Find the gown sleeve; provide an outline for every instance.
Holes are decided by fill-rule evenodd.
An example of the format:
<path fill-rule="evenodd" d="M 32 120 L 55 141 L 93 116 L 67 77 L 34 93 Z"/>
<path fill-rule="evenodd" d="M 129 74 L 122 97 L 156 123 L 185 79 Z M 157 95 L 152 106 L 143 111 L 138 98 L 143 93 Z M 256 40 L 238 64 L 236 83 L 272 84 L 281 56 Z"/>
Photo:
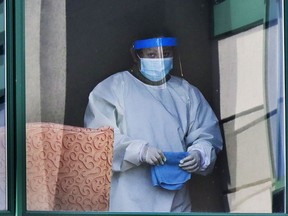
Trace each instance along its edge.
<path fill-rule="evenodd" d="M 218 122 L 218 120 L 209 104 L 203 96 L 198 89 L 194 89 L 194 91 L 190 100 L 190 122 L 188 131 L 186 139 L 186 143 L 188 143 L 187 151 L 196 150 L 200 152 L 201 158 L 202 163 L 200 169 L 197 173 L 204 175 L 206 175 L 212 172 L 217 157 L 216 154 L 222 150 L 222 138 Z"/>
<path fill-rule="evenodd" d="M 112 168 L 114 172 L 120 172 L 125 171 L 141 164 L 140 159 L 140 153 L 142 149 L 147 142 L 143 140 L 136 140 L 131 138 L 125 134 L 124 107 L 124 87 L 125 83 L 121 76 L 112 76 L 103 81 L 97 85 L 89 95 L 89 101 L 85 112 L 84 119 L 84 126 L 90 128 L 96 128 L 100 127 L 107 126 L 113 127 L 114 131 L 114 150 Z"/>

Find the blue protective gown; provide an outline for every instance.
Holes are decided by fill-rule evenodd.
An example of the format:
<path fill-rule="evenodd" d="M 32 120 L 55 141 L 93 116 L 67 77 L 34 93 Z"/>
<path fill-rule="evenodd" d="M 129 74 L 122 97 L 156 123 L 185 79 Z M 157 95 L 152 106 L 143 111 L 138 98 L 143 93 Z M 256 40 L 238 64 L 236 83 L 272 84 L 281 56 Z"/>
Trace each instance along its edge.
<path fill-rule="evenodd" d="M 216 153 L 222 149 L 222 140 L 217 119 L 212 110 L 198 89 L 183 79 L 173 76 L 165 83 L 159 86 L 148 85 L 135 78 L 128 70 L 110 76 L 96 86 L 89 96 L 89 102 L 85 114 L 84 123 L 86 127 L 95 128 L 103 126 L 113 126 L 115 135 L 114 152 L 112 168 L 113 172 L 110 197 L 110 211 L 157 212 L 180 212 L 191 211 L 189 192 L 186 187 L 177 191 L 170 191 L 152 186 L 150 171 L 150 165 L 140 163 L 140 154 L 142 147 L 147 144 L 168 152 L 190 151 L 195 149 L 201 152 L 202 162 L 199 173 L 204 175 L 212 171 L 216 158 Z"/>

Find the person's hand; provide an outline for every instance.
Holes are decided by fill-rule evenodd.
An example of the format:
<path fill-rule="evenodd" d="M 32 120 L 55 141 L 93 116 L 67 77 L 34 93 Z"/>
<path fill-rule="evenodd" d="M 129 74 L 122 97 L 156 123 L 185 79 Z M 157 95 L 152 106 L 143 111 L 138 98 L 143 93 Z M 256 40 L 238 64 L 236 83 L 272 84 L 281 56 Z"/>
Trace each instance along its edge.
<path fill-rule="evenodd" d="M 142 160 L 142 161 L 147 163 L 151 165 L 159 165 L 159 164 L 163 165 L 166 160 L 165 156 L 161 150 L 157 148 L 150 146 L 148 146 L 148 145 L 144 147 L 147 148 L 143 151 Z"/>
<path fill-rule="evenodd" d="M 179 166 L 184 170 L 190 173 L 192 173 L 198 171 L 200 169 L 201 161 L 201 156 L 199 151 L 191 151 L 188 156 L 181 160 Z"/>

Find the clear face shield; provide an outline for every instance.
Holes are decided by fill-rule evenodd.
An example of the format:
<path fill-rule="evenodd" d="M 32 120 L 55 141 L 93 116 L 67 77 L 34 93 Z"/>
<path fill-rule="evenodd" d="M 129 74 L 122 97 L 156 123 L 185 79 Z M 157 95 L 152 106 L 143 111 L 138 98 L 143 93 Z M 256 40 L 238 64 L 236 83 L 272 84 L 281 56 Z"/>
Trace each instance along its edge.
<path fill-rule="evenodd" d="M 162 83 L 166 82 L 167 76 L 171 71 L 173 67 L 175 52 L 176 42 L 176 38 L 170 37 L 161 37 L 159 38 L 155 38 L 140 40 L 135 41 L 134 46 L 135 52 L 139 61 L 139 70 L 143 76 L 151 82 L 158 83 L 158 82 Z"/>

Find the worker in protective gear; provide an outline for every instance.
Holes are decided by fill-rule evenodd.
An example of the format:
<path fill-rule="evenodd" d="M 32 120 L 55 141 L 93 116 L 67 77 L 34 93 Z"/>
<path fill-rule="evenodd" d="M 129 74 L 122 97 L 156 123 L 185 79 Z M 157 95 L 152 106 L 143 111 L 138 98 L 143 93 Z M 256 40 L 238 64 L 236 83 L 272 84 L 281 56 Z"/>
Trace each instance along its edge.
<path fill-rule="evenodd" d="M 113 172 L 110 197 L 110 211 L 155 212 L 191 212 L 191 203 L 186 183 L 179 189 L 167 189 L 152 185 L 151 176 L 151 167 L 158 166 L 164 166 L 167 162 L 165 152 L 187 152 L 186 156 L 179 161 L 177 167 L 191 175 L 196 173 L 205 175 L 211 172 L 215 163 L 216 155 L 222 148 L 222 140 L 217 119 L 211 108 L 199 90 L 182 78 L 170 75 L 169 73 L 173 67 L 173 57 L 176 45 L 176 39 L 169 37 L 161 37 L 135 41 L 132 52 L 135 64 L 131 70 L 117 73 L 100 82 L 89 95 L 89 102 L 85 113 L 84 122 L 86 127 L 93 128 L 104 126 L 110 126 L 114 128 L 114 152 L 112 168 Z"/>

